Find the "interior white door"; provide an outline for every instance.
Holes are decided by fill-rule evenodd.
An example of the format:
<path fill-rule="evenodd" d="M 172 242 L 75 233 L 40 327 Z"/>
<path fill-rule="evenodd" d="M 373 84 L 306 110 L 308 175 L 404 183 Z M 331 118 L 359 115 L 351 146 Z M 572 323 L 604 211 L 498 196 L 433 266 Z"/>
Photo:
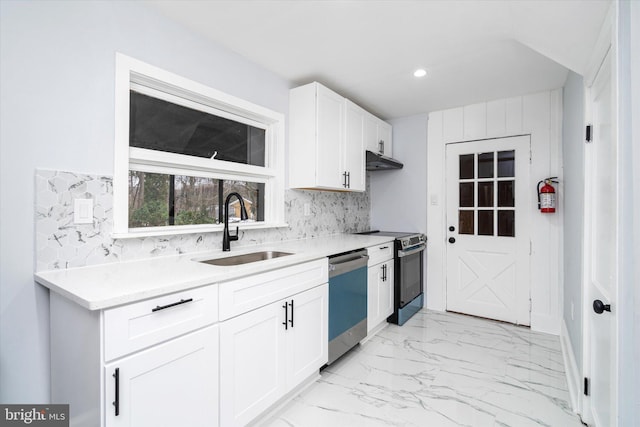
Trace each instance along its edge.
<path fill-rule="evenodd" d="M 529 219 L 529 200 L 530 136 L 512 137 L 450 144 L 446 146 L 447 229 L 447 298 L 447 310 L 525 325 L 530 325 L 530 294 L 529 271 L 530 240 Z"/>
<path fill-rule="evenodd" d="M 614 121 L 611 64 L 610 52 L 606 57 L 595 79 L 590 91 L 592 114 L 592 142 L 586 146 L 587 196 L 584 204 L 587 212 L 586 224 L 586 281 L 585 304 L 588 360 L 590 360 L 586 375 L 590 378 L 590 420 L 587 415 L 586 421 L 591 421 L 597 426 L 605 426 L 616 425 L 615 395 L 617 370 L 615 353 L 617 332 L 615 313 L 618 256 L 617 258 L 618 215 L 617 148 Z"/>

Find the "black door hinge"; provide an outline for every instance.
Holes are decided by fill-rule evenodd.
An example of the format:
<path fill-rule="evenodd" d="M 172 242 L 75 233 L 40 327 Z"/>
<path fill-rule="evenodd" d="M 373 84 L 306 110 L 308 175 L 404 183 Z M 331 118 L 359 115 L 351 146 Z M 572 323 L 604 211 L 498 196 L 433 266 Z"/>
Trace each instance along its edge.
<path fill-rule="evenodd" d="M 585 377 L 584 380 L 584 394 L 585 396 L 589 396 L 589 379 Z"/>
<path fill-rule="evenodd" d="M 587 125 L 586 128 L 586 142 L 591 142 L 592 138 L 592 127 L 591 125 Z"/>

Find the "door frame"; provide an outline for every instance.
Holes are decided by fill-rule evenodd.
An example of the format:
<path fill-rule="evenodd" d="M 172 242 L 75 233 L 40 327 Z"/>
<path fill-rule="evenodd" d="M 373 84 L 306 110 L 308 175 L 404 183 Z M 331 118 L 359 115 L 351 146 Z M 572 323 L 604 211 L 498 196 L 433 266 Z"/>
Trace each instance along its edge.
<path fill-rule="evenodd" d="M 587 146 L 585 150 L 584 185 L 584 218 L 583 231 L 584 243 L 583 247 L 582 294 L 582 377 L 589 380 L 589 386 L 592 378 L 591 367 L 592 300 L 589 291 L 594 239 L 592 231 L 593 216 L 590 207 L 594 201 L 593 192 L 593 181 L 590 174 L 593 168 L 593 155 L 591 147 Z M 585 116 L 585 127 L 592 123 L 593 117 L 592 98 L 596 79 L 606 60 L 610 62 L 610 82 L 613 95 L 613 100 L 611 105 L 613 140 L 619 149 L 620 142 L 618 138 L 618 108 L 617 101 L 619 97 L 617 85 L 617 61 L 615 29 L 616 5 L 614 1 L 611 6 L 603 24 L 586 73 L 584 77 L 585 90 L 584 94 Z M 617 335 L 612 338 L 613 351 L 611 361 L 615 365 L 611 372 L 615 375 L 611 378 L 612 402 L 617 402 L 617 393 L 619 382 L 619 372 L 617 364 L 620 359 L 618 338 L 620 334 L 620 318 L 614 305 L 611 315 L 616 315 L 612 320 L 616 325 Z M 578 411 L 584 423 L 593 424 L 591 392 L 587 396 L 581 388 Z M 612 291 L 616 304 L 620 302 L 620 275 L 616 273 L 616 277 L 612 285 Z M 618 223 L 616 231 L 616 247 L 620 246 L 620 193 L 616 198 L 616 206 Z M 620 192 L 620 152 L 618 148 L 616 157 L 616 192 Z M 615 264 L 617 270 L 620 263 L 619 254 L 616 250 Z"/>

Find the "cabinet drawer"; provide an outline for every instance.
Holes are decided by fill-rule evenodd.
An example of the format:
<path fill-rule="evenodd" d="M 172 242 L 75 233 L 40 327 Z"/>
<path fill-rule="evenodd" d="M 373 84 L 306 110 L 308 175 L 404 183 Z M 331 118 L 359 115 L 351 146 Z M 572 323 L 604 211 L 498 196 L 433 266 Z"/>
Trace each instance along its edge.
<path fill-rule="evenodd" d="M 218 318 L 218 293 L 217 285 L 210 285 L 143 301 L 104 311 L 104 342 L 105 360 L 107 361 L 156 344 L 215 322 Z"/>
<path fill-rule="evenodd" d="M 388 260 L 393 258 L 394 245 L 393 241 L 391 241 L 386 243 L 373 246 L 367 247 L 367 253 L 369 257 L 368 263 L 369 267 Z"/>
<path fill-rule="evenodd" d="M 280 269 L 219 284 L 220 300 L 220 320 L 222 321 L 292 295 L 306 290 L 327 282 L 328 278 L 328 259 L 323 259 Z"/>

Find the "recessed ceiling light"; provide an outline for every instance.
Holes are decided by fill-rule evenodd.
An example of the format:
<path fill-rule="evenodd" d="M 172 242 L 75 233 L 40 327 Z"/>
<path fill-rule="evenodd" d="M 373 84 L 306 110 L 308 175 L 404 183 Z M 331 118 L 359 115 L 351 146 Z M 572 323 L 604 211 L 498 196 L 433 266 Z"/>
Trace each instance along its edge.
<path fill-rule="evenodd" d="M 427 71 L 424 69 L 418 69 L 414 72 L 414 76 L 419 78 L 427 75 Z"/>

